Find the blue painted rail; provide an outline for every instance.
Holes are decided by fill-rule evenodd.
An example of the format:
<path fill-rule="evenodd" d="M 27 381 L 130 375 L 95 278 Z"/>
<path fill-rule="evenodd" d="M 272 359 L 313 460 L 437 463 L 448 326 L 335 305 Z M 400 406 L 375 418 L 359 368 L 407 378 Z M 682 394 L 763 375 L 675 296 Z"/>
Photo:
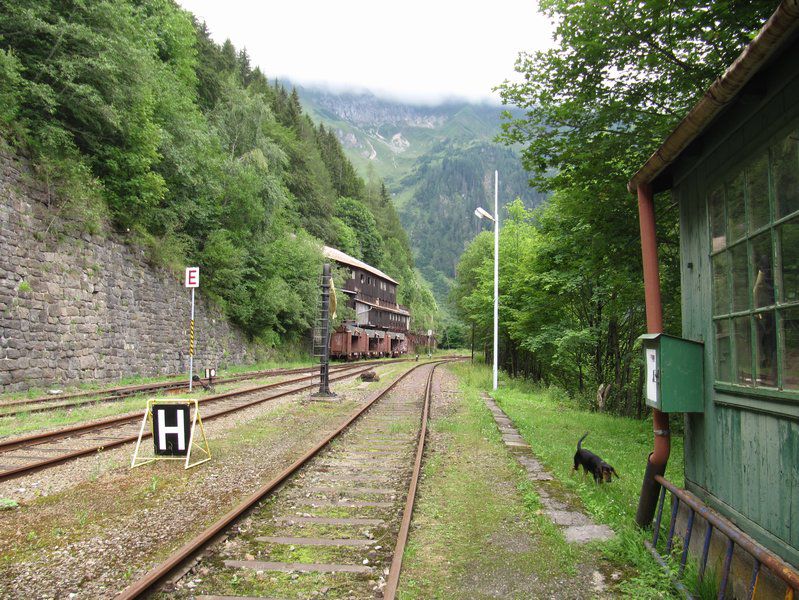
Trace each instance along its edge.
<path fill-rule="evenodd" d="M 666 560 L 658 553 L 657 546 L 661 531 L 662 518 L 667 491 L 671 493 L 671 514 L 666 542 L 665 555 L 670 557 L 674 544 L 678 511 L 682 502 L 685 506 L 688 512 L 684 535 L 682 539 L 682 549 L 675 587 L 690 599 L 691 594 L 679 580 L 683 575 L 688 557 L 688 552 L 696 515 L 705 520 L 707 524 L 699 565 L 698 576 L 700 583 L 705 575 L 712 534 L 714 530 L 726 536 L 727 541 L 718 594 L 718 599 L 722 600 L 727 593 L 734 549 L 736 545 L 751 556 L 753 560 L 753 569 L 746 597 L 751 600 L 755 595 L 762 568 L 766 568 L 785 583 L 785 600 L 794 600 L 799 589 L 799 573 L 794 568 L 740 530 L 735 525 L 703 503 L 696 496 L 678 487 L 661 476 L 654 477 L 661 486 L 652 542 L 646 545 L 661 565 L 666 566 Z"/>

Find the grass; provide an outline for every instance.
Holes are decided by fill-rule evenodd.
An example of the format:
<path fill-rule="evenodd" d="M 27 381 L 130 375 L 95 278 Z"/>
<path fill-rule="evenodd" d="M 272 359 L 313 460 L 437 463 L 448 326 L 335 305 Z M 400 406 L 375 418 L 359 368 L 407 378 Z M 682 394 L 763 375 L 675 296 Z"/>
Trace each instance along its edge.
<path fill-rule="evenodd" d="M 33 387 L 21 392 L 11 392 L 0 394 L 0 403 L 16 400 L 31 399 L 48 396 L 48 389 L 61 389 L 63 393 L 80 392 L 97 390 L 99 395 L 101 390 L 112 387 L 153 383 L 184 379 L 188 380 L 188 372 L 179 374 L 148 376 L 135 376 L 125 377 L 112 381 L 88 381 L 66 386 L 53 384 L 47 388 Z M 250 364 L 234 365 L 222 368 L 217 368 L 217 378 L 222 378 L 252 371 L 301 368 L 311 366 L 317 363 L 310 360 L 290 360 L 286 361 L 272 360 L 268 360 Z M 203 376 L 205 372 L 196 369 L 195 374 Z"/>
<path fill-rule="evenodd" d="M 400 599 L 517 597 L 528 598 L 537 590 L 546 596 L 573 596 L 561 586 L 569 587 L 576 573 L 575 565 L 598 560 L 598 555 L 592 548 L 569 546 L 552 523 L 538 512 L 541 507 L 538 496 L 523 470 L 505 448 L 493 418 L 479 395 L 485 384 L 484 371 L 460 365 L 452 368 L 462 380 L 461 397 L 449 415 L 434 411 L 431 423 L 431 443 L 415 510 L 410 542 L 406 550 L 400 587 Z"/>
<path fill-rule="evenodd" d="M 134 385 L 140 385 L 188 378 L 188 372 L 179 374 L 148 376 L 130 376 L 111 381 L 88 381 L 67 385 L 54 384 L 47 387 L 31 387 L 24 391 L 0 393 L 0 408 L 4 403 L 19 400 L 34 399 L 48 396 L 48 389 L 59 389 L 63 393 L 84 392 L 96 390 L 100 394 L 102 390 L 112 387 Z M 278 369 L 291 369 L 308 367 L 319 364 L 314 360 L 296 358 L 287 360 L 266 360 L 255 363 L 235 365 L 217 368 L 217 379 L 254 371 Z M 434 357 L 453 353 L 452 349 L 434 352 Z M 203 377 L 205 371 L 198 369 L 194 373 Z M 332 362 L 332 366 L 346 364 L 342 362 Z"/>
<path fill-rule="evenodd" d="M 150 393 L 140 394 L 112 402 L 98 403 L 89 400 L 81 400 L 79 404 L 50 411 L 30 413 L 20 413 L 16 416 L 4 417 L 0 409 L 0 436 L 17 435 L 28 432 L 60 427 L 95 419 L 125 414 L 130 412 L 143 411 L 147 398 L 154 398 L 168 399 L 177 397 L 191 399 L 196 398 L 201 400 L 209 394 L 196 385 L 192 393 L 185 391 L 176 396 L 154 394 Z M 214 386 L 216 393 L 256 386 L 263 383 L 273 383 L 293 377 L 291 374 L 284 376 L 253 379 Z"/>
<path fill-rule="evenodd" d="M 94 419 L 116 415 L 143 409 L 146 401 L 143 397 L 139 396 L 112 403 L 100 404 L 89 403 L 85 406 L 69 409 L 63 408 L 45 412 L 33 413 L 21 413 L 12 417 L 0 417 L 0 436 L 18 435 L 28 432 L 65 426 Z"/>
<path fill-rule="evenodd" d="M 9 510 L 14 509 L 19 507 L 19 504 L 15 500 L 7 498 L 0 498 L 0 510 Z"/>
<path fill-rule="evenodd" d="M 657 565 L 643 544 L 644 540 L 651 538 L 651 532 L 638 529 L 634 519 L 648 455 L 652 448 L 652 420 L 639 420 L 580 410 L 563 394 L 519 380 L 503 380 L 495 396 L 498 403 L 512 420 L 537 457 L 562 484 L 564 489 L 577 495 L 594 521 L 611 526 L 617 534 L 613 540 L 599 545 L 608 559 L 627 572 L 618 589 L 624 594 L 638 598 L 664 598 L 673 593 L 668 574 Z M 596 485 L 592 478 L 572 471 L 573 458 L 577 441 L 586 432 L 590 432 L 583 445 L 614 466 L 620 477 L 608 485 Z M 678 485 L 683 486 L 683 437 L 673 434 L 671 451 L 666 477 Z M 690 566 L 686 579 L 690 582 L 694 568 Z M 474 367 L 475 371 L 479 370 L 488 372 L 488 368 Z"/>
<path fill-rule="evenodd" d="M 117 401 L 105 403 L 94 403 L 90 399 L 82 400 L 80 405 L 45 412 L 31 413 L 23 413 L 10 417 L 3 417 L 0 404 L 0 437 L 60 427 L 95 419 L 119 415 L 144 409 L 147 397 L 159 397 L 167 399 L 175 396 L 163 396 L 148 394 L 142 394 Z M 235 389 L 255 386 L 265 382 L 272 383 L 293 377 L 292 375 L 277 377 L 273 376 L 266 378 L 253 379 L 214 386 L 216 394 Z M 384 385 L 406 370 L 395 366 L 381 375 L 382 382 L 372 382 L 365 389 L 370 391 Z M 186 391 L 180 394 L 180 398 L 194 398 L 203 399 L 207 394 L 202 388 L 196 387 L 191 394 Z M 271 367 L 272 363 L 261 363 L 257 365 L 248 365 L 246 370 L 264 370 Z M 351 389 L 355 384 L 344 381 L 335 383 L 337 389 Z M 282 367 L 290 368 L 308 365 L 282 363 Z"/>

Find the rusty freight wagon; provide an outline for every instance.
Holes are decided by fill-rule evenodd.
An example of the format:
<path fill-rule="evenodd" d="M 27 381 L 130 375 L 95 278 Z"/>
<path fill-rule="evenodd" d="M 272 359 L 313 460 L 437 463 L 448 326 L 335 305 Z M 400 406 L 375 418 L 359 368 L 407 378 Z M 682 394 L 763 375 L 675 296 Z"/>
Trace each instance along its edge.
<path fill-rule="evenodd" d="M 629 191 L 638 195 L 644 265 L 648 335 L 643 336 L 646 371 L 646 401 L 654 410 L 655 448 L 649 460 L 637 517 L 639 525 L 666 522 L 659 547 L 672 548 L 668 509 L 663 512 L 663 497 L 673 498 L 671 521 L 686 535 L 701 566 L 720 574 L 721 595 L 740 597 L 793 597 L 791 588 L 799 592 L 799 302 L 799 0 L 785 0 L 756 37 L 629 182 Z M 682 299 L 682 338 L 663 335 L 654 216 L 654 194 L 670 190 L 679 207 Z M 684 491 L 662 477 L 669 454 L 669 412 L 683 413 L 685 433 Z M 763 570 L 780 579 L 769 588 Z M 658 547 L 658 533 L 654 533 L 653 544 Z"/>
<path fill-rule="evenodd" d="M 334 358 L 355 359 L 366 357 L 398 356 L 408 352 L 407 336 L 410 320 L 410 313 L 407 308 L 396 302 L 398 282 L 380 270 L 339 250 L 325 246 L 323 255 L 345 269 L 349 276 L 344 283 L 342 290 L 347 296 L 347 306 L 355 310 L 356 320 L 342 323 L 330 336 L 330 356 Z"/>

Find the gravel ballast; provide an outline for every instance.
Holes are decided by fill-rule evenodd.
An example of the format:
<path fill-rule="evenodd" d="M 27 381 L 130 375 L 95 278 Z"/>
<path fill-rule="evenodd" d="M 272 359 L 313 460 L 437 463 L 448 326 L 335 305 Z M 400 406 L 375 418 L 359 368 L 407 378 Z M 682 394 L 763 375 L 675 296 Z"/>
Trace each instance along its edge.
<path fill-rule="evenodd" d="M 287 465 L 352 411 L 373 389 L 386 386 L 410 365 L 380 366 L 381 383 L 365 385 L 351 379 L 332 388 L 341 395 L 334 401 L 310 403 L 308 391 L 265 403 L 205 424 L 214 459 L 199 467 L 186 471 L 177 462 L 163 462 L 129 470 L 132 444 L 0 484 L 0 498 L 11 498 L 21 503 L 19 508 L 0 512 L 0 538 L 4 541 L 0 564 L 0 598 L 111 598 L 179 545 L 197 533 Z"/>

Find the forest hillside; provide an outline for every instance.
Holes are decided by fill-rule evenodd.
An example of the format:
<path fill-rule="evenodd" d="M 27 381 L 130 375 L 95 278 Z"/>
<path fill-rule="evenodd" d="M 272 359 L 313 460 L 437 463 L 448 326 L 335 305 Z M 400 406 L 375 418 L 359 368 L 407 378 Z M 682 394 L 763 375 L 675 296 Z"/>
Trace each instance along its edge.
<path fill-rule="evenodd" d="M 88 231 L 96 232 L 105 221 L 136 245 L 145 246 L 152 262 L 177 269 L 190 262 L 203 270 L 203 291 L 218 302 L 229 317 L 252 338 L 272 346 L 300 340 L 312 325 L 321 263 L 321 244 L 329 244 L 375 265 L 399 281 L 400 300 L 426 328 L 437 312 L 433 295 L 415 272 L 409 243 L 385 186 L 377 178 L 366 184 L 345 155 L 336 135 L 322 125 L 315 125 L 301 107 L 297 91 L 285 88 L 252 65 L 245 49 L 213 42 L 205 26 L 170 0 L 68 2 L 23 0 L 3 3 L 0 12 L 0 132 L 4 143 L 33 160 L 38 175 L 53 191 L 53 209 Z"/>
<path fill-rule="evenodd" d="M 468 243 L 483 229 L 491 225 L 474 218 L 473 211 L 479 204 L 493 211 L 495 170 L 499 172 L 499 195 L 501 208 L 520 198 L 529 209 L 541 204 L 547 196 L 529 185 L 529 175 L 522 166 L 519 148 L 508 147 L 494 141 L 501 132 L 501 115 L 503 107 L 488 103 L 472 103 L 454 100 L 436 105 L 415 104 L 376 96 L 369 92 L 339 92 L 298 85 L 300 100 L 313 119 L 335 133 L 352 163 L 366 179 L 381 178 L 386 184 L 410 239 L 416 264 L 433 290 L 440 305 L 446 311 L 458 260 Z M 509 214 L 502 208 L 501 219 Z M 511 109 L 519 117 L 521 112 Z"/>

